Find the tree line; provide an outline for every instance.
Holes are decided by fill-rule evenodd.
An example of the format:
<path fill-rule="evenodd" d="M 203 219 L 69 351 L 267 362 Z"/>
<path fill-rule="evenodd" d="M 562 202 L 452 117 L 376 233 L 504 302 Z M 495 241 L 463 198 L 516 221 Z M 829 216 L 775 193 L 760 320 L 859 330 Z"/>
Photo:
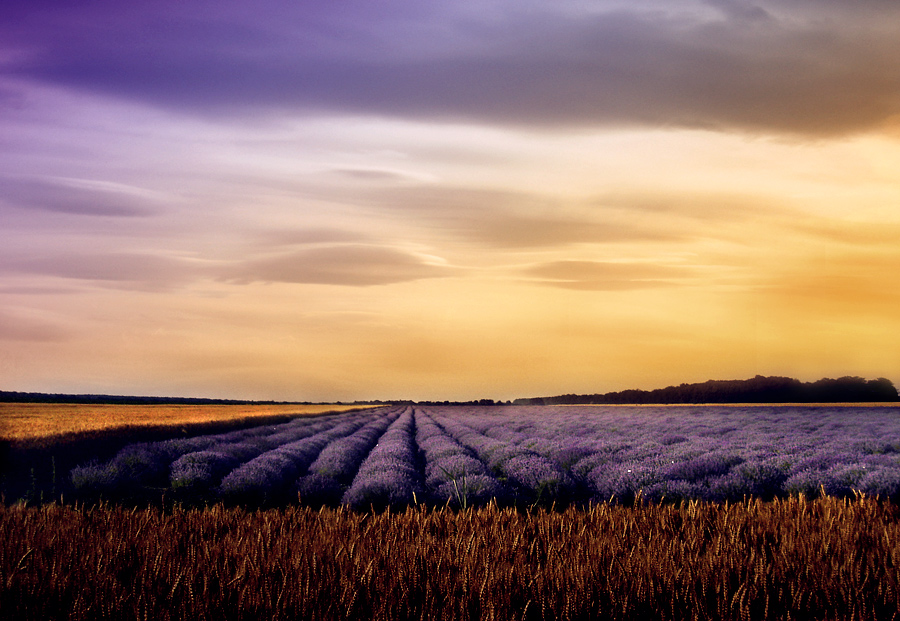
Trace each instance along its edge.
<path fill-rule="evenodd" d="M 701 383 L 687 383 L 649 391 L 634 389 L 598 394 L 569 394 L 547 397 L 516 399 L 514 405 L 611 404 L 675 404 L 698 403 L 774 403 L 895 402 L 899 400 L 898 393 L 892 382 L 885 378 L 869 380 L 859 377 L 824 378 L 813 382 L 802 382 L 794 378 L 758 375 L 748 380 L 711 380 Z"/>

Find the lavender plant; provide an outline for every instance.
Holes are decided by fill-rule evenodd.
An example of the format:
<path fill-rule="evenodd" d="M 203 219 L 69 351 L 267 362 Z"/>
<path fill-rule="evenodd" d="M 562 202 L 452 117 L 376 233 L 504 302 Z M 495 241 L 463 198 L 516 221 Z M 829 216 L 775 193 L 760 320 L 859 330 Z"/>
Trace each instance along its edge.
<path fill-rule="evenodd" d="M 197 494 L 211 489 L 222 481 L 223 477 L 239 466 L 255 460 L 260 456 L 285 446 L 291 446 L 301 442 L 307 438 L 321 435 L 332 430 L 343 428 L 342 418 L 328 417 L 304 424 L 295 424 L 286 426 L 271 433 L 248 437 L 241 441 L 216 444 L 206 450 L 181 456 L 170 466 L 170 480 L 172 488 L 190 490 Z M 361 425 L 371 413 L 363 412 L 353 418 Z"/>
<path fill-rule="evenodd" d="M 223 479 L 219 489 L 222 496 L 229 500 L 261 505 L 269 504 L 285 500 L 289 485 L 314 461 L 324 447 L 330 443 L 355 431 L 363 424 L 364 420 L 356 418 L 302 439 L 285 444 L 262 454 L 237 468 Z"/>
<path fill-rule="evenodd" d="M 510 490 L 487 472 L 485 464 L 474 456 L 473 452 L 453 438 L 423 410 L 416 409 L 416 441 L 425 463 L 425 486 L 429 502 L 439 505 L 448 504 L 458 507 L 465 508 L 484 505 L 491 501 L 506 502 L 510 495 Z"/>
<path fill-rule="evenodd" d="M 415 417 L 413 411 L 409 409 L 391 424 L 361 465 L 351 485 L 342 498 L 343 503 L 355 508 L 378 507 L 392 507 L 399 508 L 417 502 L 423 495 L 417 452 L 414 439 L 415 433 Z"/>
<path fill-rule="evenodd" d="M 900 417 L 897 408 L 760 406 L 618 407 L 591 406 L 553 407 L 404 406 L 379 410 L 297 420 L 286 424 L 218 435 L 130 445 L 105 464 L 87 464 L 70 472 L 79 488 L 108 493 L 157 485 L 237 495 L 251 489 L 249 499 L 289 498 L 299 491 L 303 503 L 397 506 L 416 501 L 469 507 L 494 499 L 521 504 L 612 500 L 628 503 L 641 494 L 646 499 L 740 500 L 748 495 L 765 499 L 794 495 L 813 496 L 822 493 L 847 496 L 860 492 L 900 501 Z"/>
<path fill-rule="evenodd" d="M 521 448 L 510 442 L 490 437 L 450 416 L 436 416 L 435 420 L 455 439 L 462 445 L 474 451 L 501 483 L 508 483 L 516 501 L 532 503 L 539 501 L 566 503 L 576 499 L 577 487 L 575 482 L 565 470 L 553 461 L 528 449 Z M 494 435 L 501 435 L 495 429 Z"/>
<path fill-rule="evenodd" d="M 392 408 L 368 423 L 349 436 L 338 439 L 325 447 L 308 469 L 308 473 L 298 478 L 295 489 L 303 502 L 315 505 L 338 505 L 358 470 L 360 465 L 387 429 L 406 409 Z"/>
<path fill-rule="evenodd" d="M 279 425 L 262 425 L 258 427 L 221 434 L 206 435 L 151 443 L 142 443 L 126 446 L 111 460 L 103 464 L 91 463 L 72 469 L 70 476 L 77 492 L 115 496 L 128 495 L 148 486 L 166 487 L 169 483 L 170 466 L 173 462 L 186 455 L 210 450 L 217 453 L 226 453 L 221 457 L 207 455 L 196 460 L 198 467 L 192 470 L 190 460 L 178 466 L 179 477 L 175 479 L 178 485 L 192 483 L 194 478 L 211 477 L 227 468 L 230 459 L 249 459 L 253 450 L 259 452 L 283 442 L 285 438 L 297 438 L 324 426 L 334 425 L 338 415 L 299 418 Z M 236 447 L 237 455 L 223 447 Z"/>

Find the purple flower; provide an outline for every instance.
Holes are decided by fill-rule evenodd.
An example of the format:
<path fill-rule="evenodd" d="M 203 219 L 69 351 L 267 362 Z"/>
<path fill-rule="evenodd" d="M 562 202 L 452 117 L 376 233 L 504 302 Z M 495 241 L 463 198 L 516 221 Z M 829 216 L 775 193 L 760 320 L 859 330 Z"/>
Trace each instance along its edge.
<path fill-rule="evenodd" d="M 876 468 L 872 468 L 872 471 L 860 480 L 859 485 L 860 491 L 872 496 L 877 496 L 883 499 L 888 499 L 895 502 L 900 501 L 900 469 Z"/>
<path fill-rule="evenodd" d="M 220 488 L 221 494 L 233 500 L 241 500 L 265 504 L 277 500 L 283 500 L 289 493 L 288 486 L 296 481 L 299 474 L 304 472 L 328 444 L 351 433 L 360 427 L 364 421 L 358 419 L 345 422 L 312 436 L 279 447 L 249 461 L 236 469 L 223 479 Z"/>
<path fill-rule="evenodd" d="M 520 455 L 512 458 L 504 464 L 504 473 L 521 488 L 528 491 L 534 500 L 549 501 L 569 501 L 575 490 L 575 483 L 568 474 L 553 462 L 539 455 L 533 453 Z"/>
<path fill-rule="evenodd" d="M 366 508 L 371 506 L 377 508 L 394 507 L 398 508 L 415 502 L 420 499 L 424 500 L 424 491 L 421 484 L 421 475 L 418 468 L 418 457 L 414 442 L 414 415 L 410 409 L 393 422 L 360 466 L 352 483 L 342 498 L 342 502 L 354 508 Z"/>
<path fill-rule="evenodd" d="M 441 484 L 432 493 L 430 501 L 438 505 L 448 504 L 453 507 L 458 508 L 482 506 L 492 501 L 505 505 L 510 499 L 509 491 L 493 477 L 482 475 L 465 475 L 459 479 Z"/>
<path fill-rule="evenodd" d="M 688 481 L 695 481 L 706 477 L 726 474 L 734 466 L 745 460 L 733 454 L 717 453 L 707 453 L 685 461 L 677 462 L 664 469 L 662 476 L 667 480 L 682 479 Z"/>
<path fill-rule="evenodd" d="M 645 500 L 652 502 L 673 501 L 699 499 L 703 497 L 703 490 L 697 485 L 685 480 L 676 479 L 661 481 L 650 485 L 642 489 L 642 495 Z"/>
<path fill-rule="evenodd" d="M 599 466 L 590 472 L 587 480 L 593 492 L 594 498 L 599 501 L 606 501 L 610 500 L 626 503 L 631 502 L 638 492 L 660 481 L 660 477 L 655 467 L 636 462 L 625 462 Z"/>
<path fill-rule="evenodd" d="M 170 480 L 173 488 L 187 488 L 208 487 L 216 484 L 229 472 L 238 466 L 241 462 L 234 456 L 221 452 L 209 450 L 186 454 L 173 463 L 170 469 Z"/>

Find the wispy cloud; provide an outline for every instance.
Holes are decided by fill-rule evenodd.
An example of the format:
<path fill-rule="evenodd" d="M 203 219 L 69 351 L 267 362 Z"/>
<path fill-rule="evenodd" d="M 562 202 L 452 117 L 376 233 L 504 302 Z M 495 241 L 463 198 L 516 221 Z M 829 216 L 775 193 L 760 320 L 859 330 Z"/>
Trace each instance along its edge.
<path fill-rule="evenodd" d="M 607 192 L 593 198 L 592 202 L 597 208 L 616 210 L 636 218 L 649 216 L 668 219 L 675 218 L 709 222 L 738 221 L 778 216 L 783 216 L 788 207 L 784 199 L 763 194 L 714 192 L 710 191 L 671 191 L 667 192 L 644 189 L 631 188 Z"/>
<path fill-rule="evenodd" d="M 71 179 L 26 179 L 5 177 L 0 179 L 0 204 L 25 209 L 86 216 L 136 217 L 147 216 L 160 212 L 159 206 L 145 197 L 112 185 L 105 187 L 99 184 L 90 184 Z"/>
<path fill-rule="evenodd" d="M 523 270 L 524 275 L 534 279 L 539 283 L 549 286 L 580 290 L 607 291 L 629 290 L 664 287 L 671 286 L 692 275 L 692 271 L 684 267 L 641 263 L 623 263 L 588 261 L 563 260 L 537 265 Z"/>
<path fill-rule="evenodd" d="M 0 310 L 0 341 L 49 342 L 49 343 L 63 341 L 70 335 L 68 330 L 61 326 L 50 322 L 27 316 L 23 317 L 20 313 L 11 313 Z"/>
<path fill-rule="evenodd" d="M 74 215 L 120 217 L 136 217 L 147 216 L 161 212 L 158 202 L 151 199 L 152 193 L 118 184 L 95 182 L 88 180 L 61 178 L 24 178 L 0 177 L 0 205 L 4 204 L 18 208 Z"/>
<path fill-rule="evenodd" d="M 329 245 L 347 243 L 364 243 L 373 241 L 370 237 L 357 232 L 335 228 L 301 228 L 297 227 L 275 230 L 265 230 L 258 233 L 253 239 L 259 247 L 257 251 L 281 249 L 300 246 L 317 245 Z"/>
<path fill-rule="evenodd" d="M 179 286 L 196 279 L 202 275 L 202 271 L 193 263 L 176 258 L 157 255 L 123 252 L 83 253 L 55 253 L 51 252 L 36 256 L 23 256 L 5 261 L 4 269 L 6 273 L 27 274 L 93 282 L 101 285 L 120 288 L 159 289 L 168 289 Z"/>
<path fill-rule="evenodd" d="M 221 272 L 226 279 L 238 282 L 272 282 L 337 285 L 360 287 L 398 283 L 430 278 L 448 277 L 457 273 L 456 269 L 435 263 L 424 257 L 394 248 L 351 244 L 304 249 L 265 258 L 254 259 L 224 268 Z"/>
<path fill-rule="evenodd" d="M 410 176 L 394 171 L 380 169 L 352 168 L 331 170 L 331 174 L 347 179 L 368 182 L 378 182 L 395 183 L 399 182 L 410 181 Z"/>
<path fill-rule="evenodd" d="M 612 217 L 583 205 L 573 205 L 556 197 L 523 192 L 454 186 L 431 185 L 395 189 L 369 193 L 368 199 L 387 212 L 433 231 L 437 236 L 445 236 L 484 246 L 499 248 L 529 248 L 563 246 L 579 243 L 611 243 L 641 240 L 673 240 L 681 236 L 677 233 L 616 214 Z"/>
<path fill-rule="evenodd" d="M 851 222 L 820 218 L 809 217 L 804 220 L 795 221 L 791 228 L 799 232 L 822 241 L 846 247 L 851 246 L 872 250 L 879 248 L 895 249 L 900 239 L 900 224 L 880 222 Z M 896 267 L 900 271 L 900 262 Z"/>

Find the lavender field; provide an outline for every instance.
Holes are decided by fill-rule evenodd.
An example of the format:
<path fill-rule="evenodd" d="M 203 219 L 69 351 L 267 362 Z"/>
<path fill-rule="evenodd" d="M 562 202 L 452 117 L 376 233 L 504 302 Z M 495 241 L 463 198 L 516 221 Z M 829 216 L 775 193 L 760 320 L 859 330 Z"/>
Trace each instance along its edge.
<path fill-rule="evenodd" d="M 176 499 L 261 506 L 296 504 L 385 508 L 400 508 L 415 504 L 461 507 L 483 506 L 493 501 L 502 506 L 568 506 L 603 501 L 630 504 L 638 495 L 649 501 L 692 499 L 715 501 L 818 495 L 850 496 L 858 492 L 900 501 L 900 407 L 753 406 L 749 407 L 694 406 L 680 407 L 544 406 L 429 406 L 405 405 L 310 417 L 233 432 L 126 446 L 110 461 L 84 464 L 71 470 L 71 482 L 82 497 L 124 498 L 162 492 Z"/>

